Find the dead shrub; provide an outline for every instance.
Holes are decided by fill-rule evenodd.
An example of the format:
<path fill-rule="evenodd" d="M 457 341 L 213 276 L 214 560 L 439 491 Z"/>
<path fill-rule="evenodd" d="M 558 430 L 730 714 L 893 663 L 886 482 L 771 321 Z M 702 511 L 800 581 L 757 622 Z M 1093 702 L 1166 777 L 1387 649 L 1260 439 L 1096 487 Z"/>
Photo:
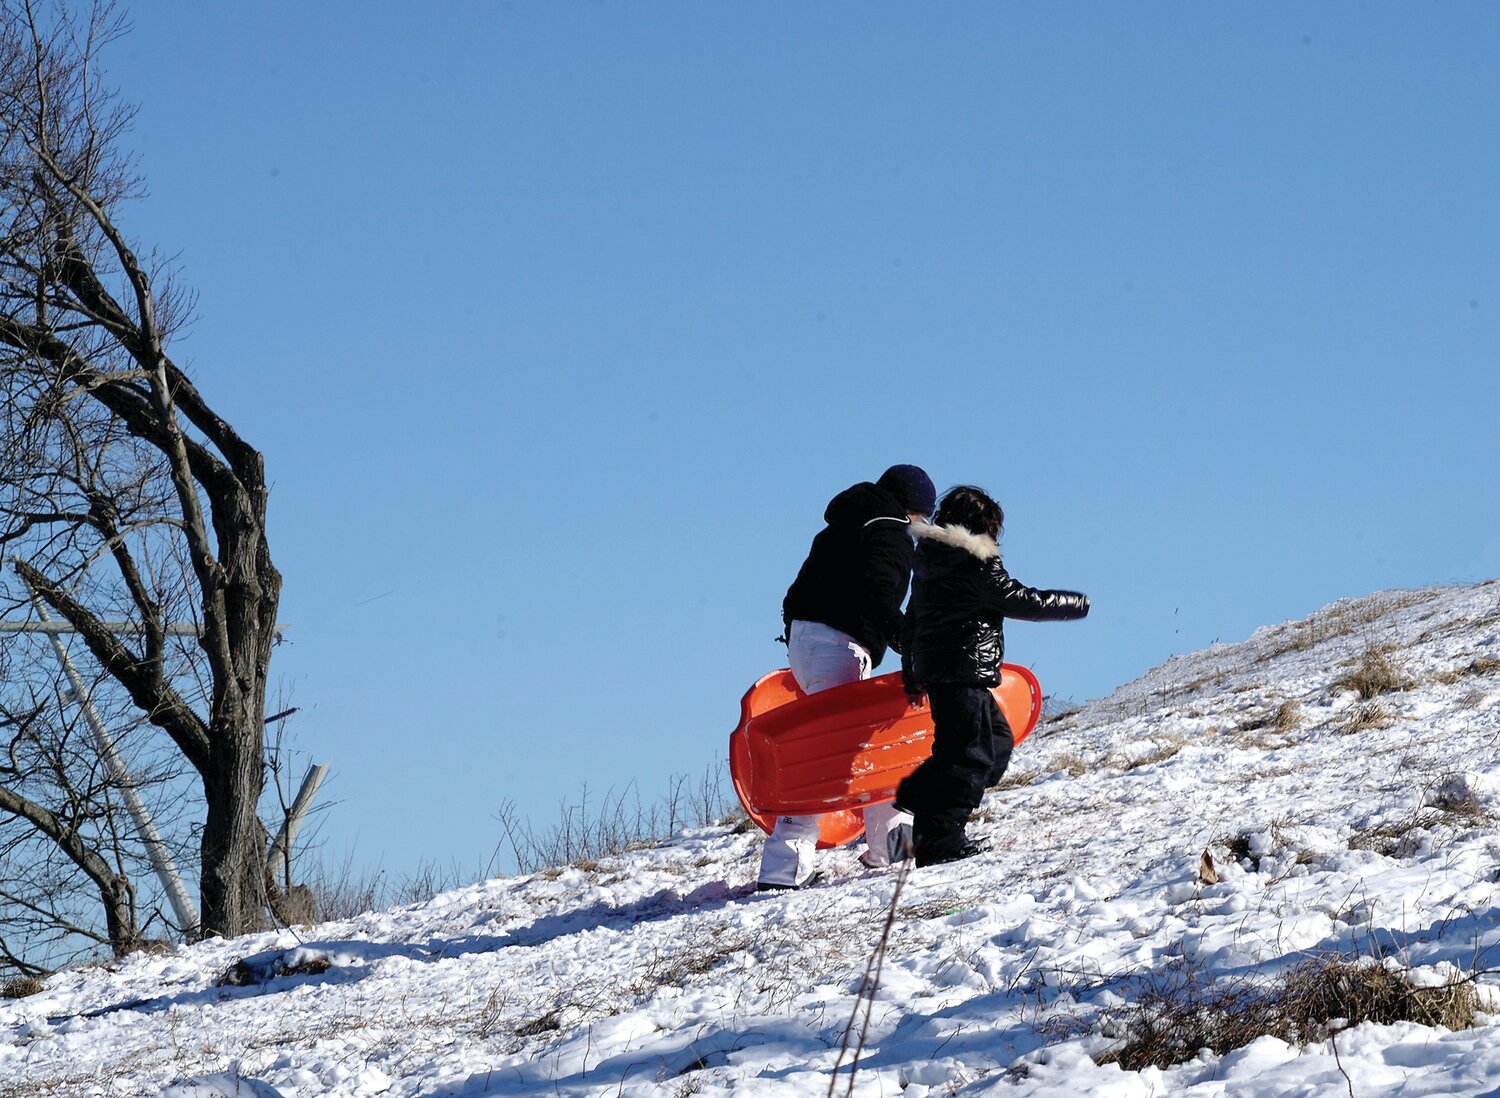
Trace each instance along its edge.
<path fill-rule="evenodd" d="M 1279 734 L 1285 735 L 1297 729 L 1302 721 L 1302 707 L 1300 702 L 1296 700 L 1288 700 L 1282 702 L 1277 709 L 1272 724 L 1273 730 Z"/>
<path fill-rule="evenodd" d="M 393 876 L 381 868 L 365 871 L 356 871 L 351 850 L 338 862 L 321 862 L 308 871 L 305 885 L 294 885 L 284 893 L 278 916 L 285 925 L 307 925 L 323 921 L 344 921 L 363 913 L 400 905 L 425 902 L 440 893 L 488 876 L 488 872 L 471 875 L 466 873 L 455 863 L 444 864 L 424 859 L 413 872 Z"/>
<path fill-rule="evenodd" d="M 1367 650 L 1357 666 L 1351 671 L 1334 680 L 1332 685 L 1335 690 L 1352 690 L 1357 692 L 1362 699 L 1367 701 L 1386 694 L 1406 689 L 1410 685 L 1410 681 L 1402 670 L 1390 660 L 1386 650 L 1379 648 L 1372 648 Z"/>
<path fill-rule="evenodd" d="M 1394 718 L 1385 706 L 1374 702 L 1365 702 L 1351 709 L 1342 724 L 1335 730 L 1343 734 L 1354 734 L 1386 728 L 1394 724 Z"/>
<path fill-rule="evenodd" d="M 1106 1030 L 1126 1035 L 1125 1042 L 1096 1058 L 1100 1064 L 1115 1063 L 1130 1072 L 1153 1066 L 1162 1069 L 1191 1060 L 1204 1048 L 1221 1056 L 1266 1035 L 1294 1044 L 1324 1039 L 1329 1033 L 1368 1021 L 1384 1024 L 1405 1021 L 1457 1030 L 1472 1027 L 1479 1004 L 1472 977 L 1455 976 L 1439 986 L 1417 987 L 1406 972 L 1358 957 L 1329 955 L 1306 959 L 1273 980 L 1243 979 L 1204 983 L 1193 969 L 1182 965 L 1153 980 L 1134 1004 L 1105 1016 Z"/>
<path fill-rule="evenodd" d="M 9 980 L 0 986 L 0 998 L 9 999 L 19 999 L 29 997 L 45 990 L 46 984 L 41 978 L 31 975 L 23 975 Z"/>

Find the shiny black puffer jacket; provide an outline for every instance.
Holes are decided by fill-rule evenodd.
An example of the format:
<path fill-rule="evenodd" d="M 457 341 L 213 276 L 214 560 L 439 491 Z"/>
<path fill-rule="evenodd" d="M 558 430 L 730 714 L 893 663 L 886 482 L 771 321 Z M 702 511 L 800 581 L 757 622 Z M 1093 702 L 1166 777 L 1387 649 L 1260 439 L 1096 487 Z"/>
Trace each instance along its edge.
<path fill-rule="evenodd" d="M 899 647 L 902 624 L 901 605 L 905 598 L 912 568 L 913 544 L 905 508 L 891 492 L 865 481 L 842 491 L 828 505 L 825 512 L 826 527 L 814 537 L 809 553 L 783 602 L 783 623 L 799 620 L 823 623 L 850 635 L 871 653 L 872 666 L 879 666 L 888 645 Z"/>
<path fill-rule="evenodd" d="M 914 692 L 935 683 L 997 685 L 1004 656 L 1003 622 L 1006 617 L 1035 621 L 1067 620 L 1085 617 L 1090 609 L 1087 597 L 1077 592 L 1030 588 L 1011 577 L 1002 564 L 995 540 L 959 527 L 912 526 L 919 540 L 915 555 L 912 594 L 904 619 L 903 672 L 908 690 Z"/>

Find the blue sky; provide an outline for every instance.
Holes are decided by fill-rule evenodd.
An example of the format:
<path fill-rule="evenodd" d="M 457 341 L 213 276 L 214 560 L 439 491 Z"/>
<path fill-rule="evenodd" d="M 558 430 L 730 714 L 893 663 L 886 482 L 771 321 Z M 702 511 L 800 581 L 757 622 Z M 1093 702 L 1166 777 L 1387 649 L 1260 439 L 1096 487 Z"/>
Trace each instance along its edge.
<path fill-rule="evenodd" d="M 203 5 L 159 1 L 133 7 L 134 33 L 105 58 L 114 83 L 141 107 L 132 140 L 152 193 L 123 219 L 134 238 L 177 257 L 199 319 L 174 349 L 221 411 L 264 451 L 274 484 L 271 535 L 291 637 L 274 661 L 298 714 L 298 743 L 335 770 L 323 835 L 333 852 L 403 871 L 424 856 L 476 865 L 499 838 L 491 813 L 506 798 L 543 821 L 562 798 L 635 780 L 648 795 L 721 756 L 743 690 L 781 660 L 779 602 L 833 493 L 898 461 L 923 464 L 941 487 L 966 480 L 987 486 L 1007 508 L 1006 561 L 1023 581 L 1087 590 L 1095 609 L 1086 623 L 1009 628 L 1008 658 L 1032 666 L 1050 693 L 1096 697 L 1170 656 L 1378 588 L 1476 580 L 1500 574 L 1500 495 L 1495 474 L 1500 277 L 1500 78 L 1493 60 L 1500 10 L 1484 4 L 851 4 L 528 3 Z"/>

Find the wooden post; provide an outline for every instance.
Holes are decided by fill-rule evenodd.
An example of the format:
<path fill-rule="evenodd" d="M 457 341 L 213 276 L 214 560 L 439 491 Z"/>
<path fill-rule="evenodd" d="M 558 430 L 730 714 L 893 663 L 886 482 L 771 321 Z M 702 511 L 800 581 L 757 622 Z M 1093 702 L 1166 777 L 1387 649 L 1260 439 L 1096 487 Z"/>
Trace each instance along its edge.
<path fill-rule="evenodd" d="M 273 862 L 278 858 L 289 864 L 294 842 L 303 820 L 310 808 L 315 794 L 325 777 L 329 768 L 327 764 L 314 764 L 307 772 L 291 807 L 268 852 L 268 861 Z"/>

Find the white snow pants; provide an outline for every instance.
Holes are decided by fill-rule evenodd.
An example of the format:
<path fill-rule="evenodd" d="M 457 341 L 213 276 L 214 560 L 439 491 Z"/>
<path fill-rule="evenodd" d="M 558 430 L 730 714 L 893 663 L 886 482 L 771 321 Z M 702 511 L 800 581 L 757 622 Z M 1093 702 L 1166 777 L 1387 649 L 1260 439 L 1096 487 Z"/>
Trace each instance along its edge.
<path fill-rule="evenodd" d="M 822 623 L 795 620 L 790 623 L 788 652 L 790 667 L 801 689 L 808 695 L 853 681 L 869 678 L 872 670 L 869 652 L 850 636 Z M 758 878 L 761 884 L 795 887 L 806 882 L 812 874 L 820 816 L 779 816 L 774 830 L 765 843 Z M 887 834 L 900 816 L 891 803 L 867 806 L 863 811 L 868 849 L 861 858 L 868 866 L 889 865 Z"/>

